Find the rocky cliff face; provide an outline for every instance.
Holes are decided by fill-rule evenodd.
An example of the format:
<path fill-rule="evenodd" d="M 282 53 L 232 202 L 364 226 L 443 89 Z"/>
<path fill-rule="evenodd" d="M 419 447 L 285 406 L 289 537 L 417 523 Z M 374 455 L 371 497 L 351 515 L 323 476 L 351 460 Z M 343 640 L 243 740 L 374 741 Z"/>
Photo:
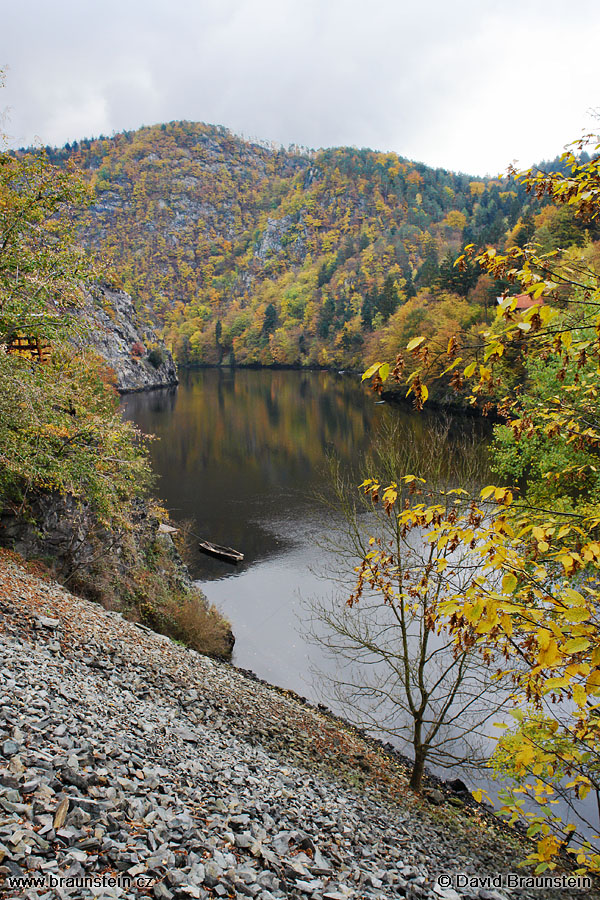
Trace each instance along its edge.
<path fill-rule="evenodd" d="M 116 376 L 118 390 L 123 393 L 148 390 L 177 384 L 178 380 L 174 361 L 170 353 L 151 327 L 142 326 L 135 310 L 131 296 L 123 291 L 112 289 L 105 285 L 94 285 L 87 296 L 84 311 L 84 317 L 87 327 L 79 339 L 95 349 L 106 361 Z"/>
<path fill-rule="evenodd" d="M 173 564 L 170 572 L 173 589 L 191 590 L 194 586 L 187 569 L 175 548 L 170 535 L 160 528 L 160 522 L 151 512 L 149 503 L 142 500 L 132 501 L 131 515 L 132 531 L 128 533 L 109 533 L 99 522 L 88 504 L 78 502 L 73 496 L 53 492 L 30 499 L 29 514 L 27 519 L 7 507 L 0 510 L 0 546 L 9 547 L 27 559 L 41 559 L 51 566 L 54 575 L 63 582 L 77 585 L 81 593 L 94 599 L 102 599 L 101 570 L 107 575 L 111 572 L 118 578 L 125 580 L 137 557 L 144 558 L 157 552 L 158 546 Z"/>
<path fill-rule="evenodd" d="M 135 499 L 131 503 L 128 515 L 129 529 L 108 531 L 88 504 L 79 502 L 72 496 L 54 492 L 30 498 L 27 517 L 7 507 L 0 509 L 0 548 L 6 547 L 26 558 L 41 561 L 56 579 L 80 595 L 121 612 L 133 619 L 219 658 L 230 658 L 235 641 L 228 622 L 210 605 L 202 591 L 194 584 L 171 536 L 176 530 L 160 520 L 165 513 L 150 500 Z"/>

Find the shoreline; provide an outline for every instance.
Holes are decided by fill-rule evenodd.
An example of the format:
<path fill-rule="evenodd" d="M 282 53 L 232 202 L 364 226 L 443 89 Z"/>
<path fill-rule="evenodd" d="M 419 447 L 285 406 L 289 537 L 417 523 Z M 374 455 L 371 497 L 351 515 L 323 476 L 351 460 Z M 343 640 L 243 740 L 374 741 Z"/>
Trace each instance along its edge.
<path fill-rule="evenodd" d="M 214 363 L 180 364 L 177 365 L 177 372 L 189 372 L 213 370 L 229 373 L 240 371 L 267 371 L 322 372 L 334 375 L 362 377 L 363 369 L 344 369 L 315 365 L 307 366 L 275 363 L 270 365 L 256 363 L 228 365 L 221 365 Z M 458 416 L 487 421 L 492 425 L 503 421 L 492 408 L 486 415 L 477 407 L 470 405 L 441 400 L 430 396 L 423 409 Z M 411 398 L 405 396 L 405 386 L 384 387 L 379 396 L 386 403 L 415 411 Z M 144 391 L 175 387 L 181 382 L 179 378 L 177 383 L 118 392 L 124 395 Z M 364 387 L 368 391 L 368 383 Z"/>
<path fill-rule="evenodd" d="M 204 878 L 197 897 L 211 897 L 218 881 L 239 891 L 246 872 L 270 882 L 272 897 L 339 897 L 373 900 L 398 896 L 450 900 L 480 896 L 477 892 L 440 893 L 436 875 L 444 871 L 514 872 L 528 841 L 479 805 L 432 804 L 408 790 L 405 763 L 333 715 L 230 664 L 209 659 L 93 603 L 76 597 L 55 583 L 38 577 L 4 555 L 0 578 L 1 641 L 5 661 L 0 671 L 0 696 L 4 677 L 20 686 L 9 695 L 14 712 L 2 743 L 4 759 L 0 764 L 27 781 L 23 803 L 12 810 L 27 843 L 39 817 L 53 817 L 68 796 L 67 845 L 46 826 L 44 858 L 60 871 L 70 847 L 85 843 L 95 827 L 100 845 L 93 853 L 77 851 L 82 869 L 90 871 L 101 865 L 127 872 L 140 866 L 174 897 L 172 870 L 191 881 L 215 862 L 214 880 Z M 309 837 L 325 864 L 315 865 L 316 855 L 288 857 L 284 838 L 292 828 Z M 166 809 L 170 809 L 160 839 L 176 850 L 162 863 L 152 849 L 155 809 Z M 126 849 L 107 857 L 116 829 L 136 845 L 137 864 Z M 182 838 L 177 823 L 186 819 L 196 838 Z M 157 795 L 153 773 L 158 765 L 166 794 Z M 87 826 L 79 811 L 98 809 L 98 817 Z M 45 699 L 36 686 L 42 677 L 47 685 Z M 294 859 L 305 867 L 301 873 L 290 866 Z M 157 887 L 155 900 L 170 899 Z M 77 736 L 82 727 L 94 743 Z M 20 789 L 21 779 L 12 774 L 14 789 Z M 43 702 L 31 703 L 30 691 Z"/>

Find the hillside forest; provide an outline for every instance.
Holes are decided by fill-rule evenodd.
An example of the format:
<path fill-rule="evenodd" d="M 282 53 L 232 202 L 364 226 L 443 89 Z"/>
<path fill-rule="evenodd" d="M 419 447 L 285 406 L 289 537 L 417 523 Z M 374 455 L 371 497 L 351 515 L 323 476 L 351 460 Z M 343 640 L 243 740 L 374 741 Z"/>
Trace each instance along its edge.
<path fill-rule="evenodd" d="M 390 358 L 416 334 L 426 333 L 431 341 L 445 347 L 450 336 L 459 333 L 476 342 L 480 324 L 493 318 L 497 295 L 511 286 L 505 279 L 492 277 L 471 260 L 459 268 L 455 264 L 463 245 L 508 247 L 536 240 L 544 252 L 589 243 L 592 256 L 597 229 L 576 219 L 569 209 L 542 203 L 510 176 L 480 179 L 415 163 L 393 154 L 346 147 L 314 151 L 249 142 L 220 127 L 190 122 L 173 122 L 44 151 L 52 164 L 77 164 L 96 196 L 75 221 L 87 247 L 107 263 L 117 284 L 132 294 L 145 318 L 160 323 L 180 365 L 280 365 L 361 369 L 378 358 Z"/>

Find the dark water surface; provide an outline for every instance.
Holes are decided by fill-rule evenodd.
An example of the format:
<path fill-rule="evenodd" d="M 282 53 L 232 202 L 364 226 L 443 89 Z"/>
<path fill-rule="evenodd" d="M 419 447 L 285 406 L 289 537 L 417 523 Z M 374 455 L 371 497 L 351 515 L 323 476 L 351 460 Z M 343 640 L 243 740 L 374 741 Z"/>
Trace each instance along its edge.
<path fill-rule="evenodd" d="M 152 464 L 158 476 L 157 494 L 166 502 L 174 521 L 193 520 L 192 530 L 196 535 L 243 551 L 245 562 L 237 568 L 205 556 L 194 548 L 190 570 L 209 598 L 228 616 L 236 638 L 234 664 L 254 670 L 260 677 L 315 699 L 321 699 L 321 685 L 315 684 L 310 668 L 326 668 L 332 664 L 305 636 L 305 600 L 341 592 L 338 583 L 326 576 L 338 561 L 319 546 L 319 540 L 339 527 L 334 514 L 317 504 L 314 495 L 326 486 L 327 455 L 333 453 L 347 471 L 356 466 L 380 426 L 395 420 L 408 441 L 426 441 L 427 417 L 377 402 L 378 398 L 361 385 L 359 376 L 319 372 L 209 369 L 183 373 L 179 388 L 127 396 L 123 401 L 124 412 L 145 432 L 158 437 L 151 445 Z"/>

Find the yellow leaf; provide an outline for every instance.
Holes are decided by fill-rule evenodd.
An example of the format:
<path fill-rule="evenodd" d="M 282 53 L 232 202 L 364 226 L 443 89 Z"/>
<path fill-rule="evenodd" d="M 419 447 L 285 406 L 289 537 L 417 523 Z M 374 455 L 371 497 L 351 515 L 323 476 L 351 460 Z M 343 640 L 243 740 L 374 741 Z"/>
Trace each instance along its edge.
<path fill-rule="evenodd" d="M 550 693 L 554 691 L 559 688 L 566 687 L 570 684 L 570 678 L 563 676 L 562 677 L 552 678 L 547 679 L 544 684 L 544 693 Z"/>
<path fill-rule="evenodd" d="M 462 357 L 458 357 L 440 374 L 444 375 L 451 371 L 464 360 L 463 359 Z"/>
<path fill-rule="evenodd" d="M 361 380 L 363 381 L 368 379 L 372 377 L 379 369 L 381 365 L 380 363 L 375 363 L 366 370 L 363 374 Z"/>
<path fill-rule="evenodd" d="M 586 705 L 587 699 L 587 694 L 584 688 L 581 684 L 576 684 L 573 688 L 573 697 L 576 703 L 580 708 Z"/>
<path fill-rule="evenodd" d="M 563 649 L 565 653 L 573 654 L 584 651 L 590 647 L 590 640 L 587 638 L 582 636 L 580 637 L 572 638 L 565 643 Z"/>
<path fill-rule="evenodd" d="M 585 621 L 590 618 L 590 611 L 583 607 L 575 607 L 566 610 L 563 614 L 563 618 L 569 622 L 576 623 Z"/>
<path fill-rule="evenodd" d="M 564 568 L 566 573 L 569 573 L 574 567 L 575 561 L 570 554 L 566 553 L 567 554 L 562 554 L 559 558 L 559 560 L 562 564 Z"/>
<path fill-rule="evenodd" d="M 382 502 L 386 505 L 392 506 L 396 502 L 397 496 L 396 484 L 394 483 L 387 488 L 384 492 L 382 498 Z"/>
<path fill-rule="evenodd" d="M 463 375 L 468 378 L 472 376 L 474 373 L 477 367 L 477 362 L 473 362 L 471 363 L 465 367 Z"/>
<path fill-rule="evenodd" d="M 563 592 L 564 596 L 570 601 L 571 601 L 570 605 L 577 606 L 581 606 L 585 605 L 585 599 L 582 594 L 578 592 L 571 588 L 566 587 Z"/>
<path fill-rule="evenodd" d="M 551 639 L 548 643 L 547 647 L 539 654 L 538 661 L 540 666 L 547 667 L 551 667 L 557 664 L 562 658 L 555 640 Z"/>
<path fill-rule="evenodd" d="M 426 336 L 420 336 L 410 340 L 406 347 L 407 351 L 412 351 L 416 349 L 426 340 Z"/>
<path fill-rule="evenodd" d="M 487 348 L 484 354 L 484 362 L 487 362 L 493 355 L 500 357 L 504 354 L 504 346 L 498 342 L 494 342 Z"/>
<path fill-rule="evenodd" d="M 517 579 L 515 575 L 511 573 L 504 574 L 502 581 L 502 592 L 507 594 L 512 593 L 515 589 L 517 585 Z"/>
<path fill-rule="evenodd" d="M 487 617 L 484 619 L 480 620 L 475 629 L 478 634 L 486 634 L 490 632 L 496 623 L 496 617 Z"/>
<path fill-rule="evenodd" d="M 528 743 L 518 752 L 515 758 L 515 763 L 519 766 L 525 767 L 531 763 L 534 757 L 534 751 L 532 746 Z"/>
<path fill-rule="evenodd" d="M 384 363 L 383 365 L 379 367 L 379 375 L 383 383 L 387 380 L 390 371 L 390 367 L 388 363 Z"/>
<path fill-rule="evenodd" d="M 481 490 L 481 496 L 483 500 L 485 500 L 489 498 L 495 492 L 496 488 L 495 486 L 487 486 Z"/>
<path fill-rule="evenodd" d="M 551 638 L 551 633 L 546 629 L 540 629 L 537 633 L 537 639 L 538 645 L 541 650 L 545 650 L 549 647 Z"/>
<path fill-rule="evenodd" d="M 578 791 L 578 795 L 580 799 L 584 799 L 588 795 L 592 785 L 588 784 L 581 784 Z"/>

